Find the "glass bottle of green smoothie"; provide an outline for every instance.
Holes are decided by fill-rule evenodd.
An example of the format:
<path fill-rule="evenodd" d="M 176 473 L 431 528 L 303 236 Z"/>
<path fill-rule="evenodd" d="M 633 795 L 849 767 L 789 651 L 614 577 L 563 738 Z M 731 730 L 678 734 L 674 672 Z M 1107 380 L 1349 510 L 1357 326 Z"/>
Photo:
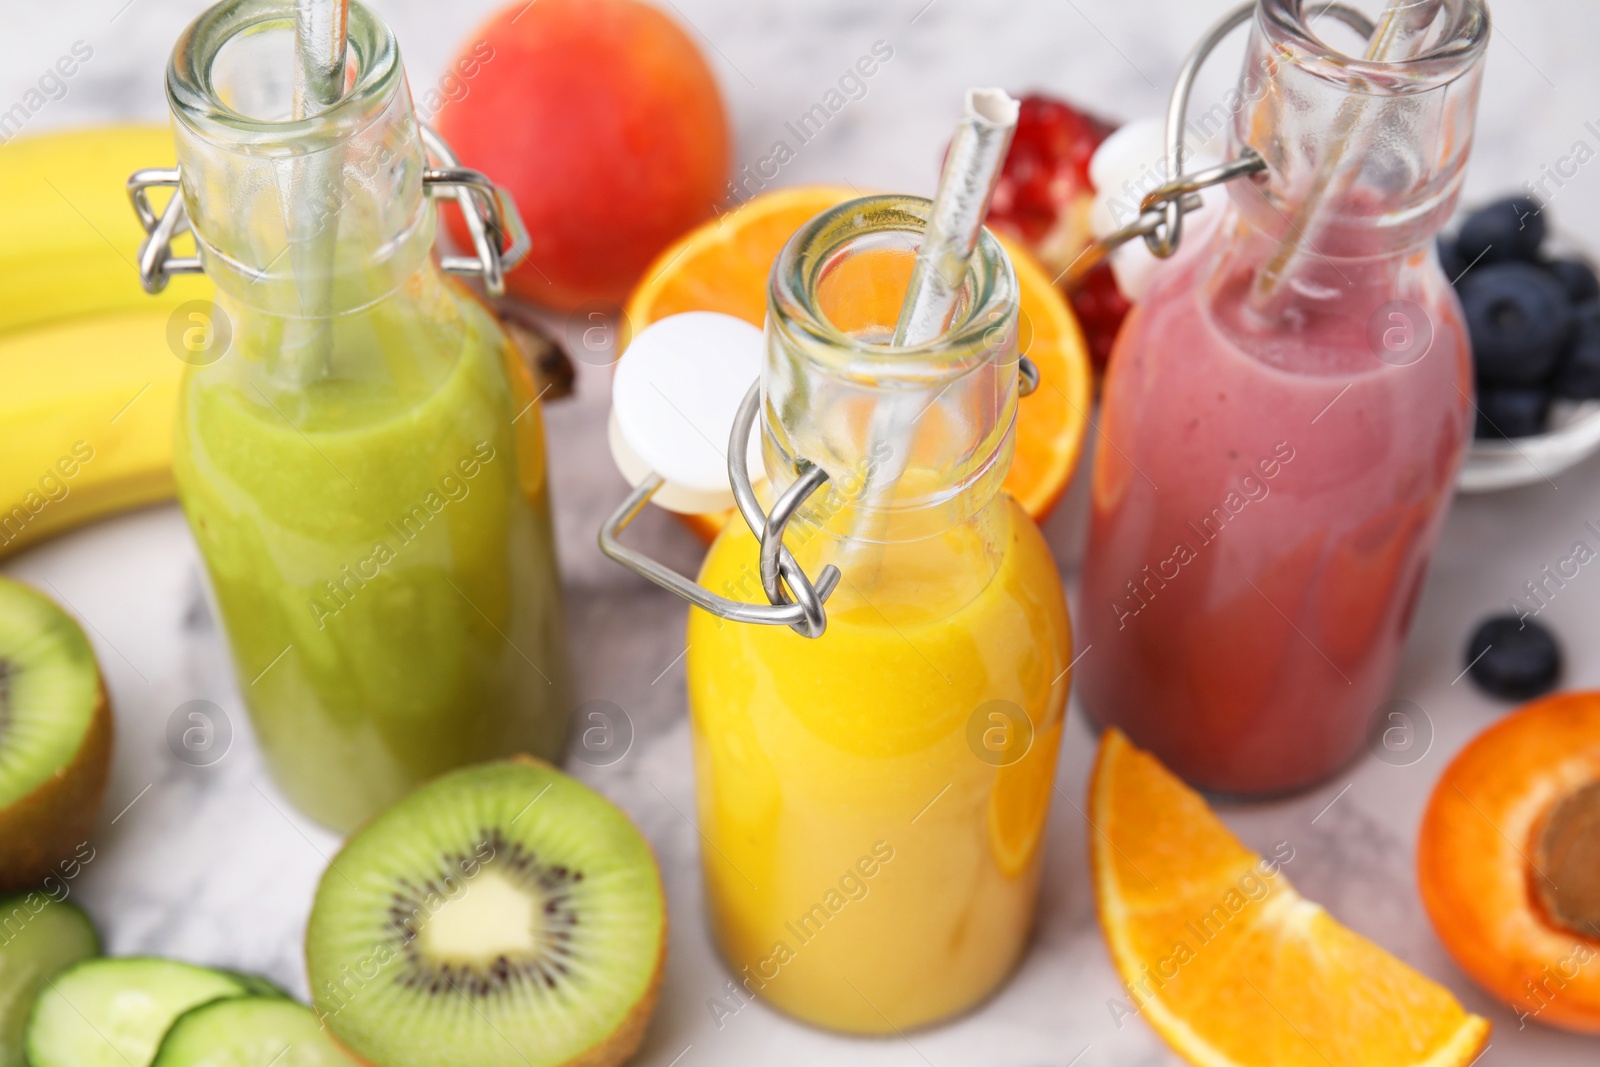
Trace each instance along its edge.
<path fill-rule="evenodd" d="M 216 314 L 196 311 L 189 347 L 197 352 L 182 388 L 175 463 L 179 495 L 202 555 L 255 730 L 277 784 L 304 813 L 337 830 L 351 829 L 419 783 L 453 766 L 515 752 L 560 759 L 570 705 L 540 412 L 529 375 L 494 317 L 457 281 L 443 275 L 433 249 L 437 218 L 423 181 L 428 164 L 393 34 L 365 6 L 350 4 L 345 74 L 332 102 L 313 111 L 296 85 L 294 0 L 226 0 L 201 15 L 180 37 L 167 72 L 184 204 L 204 269 L 217 285 Z"/>

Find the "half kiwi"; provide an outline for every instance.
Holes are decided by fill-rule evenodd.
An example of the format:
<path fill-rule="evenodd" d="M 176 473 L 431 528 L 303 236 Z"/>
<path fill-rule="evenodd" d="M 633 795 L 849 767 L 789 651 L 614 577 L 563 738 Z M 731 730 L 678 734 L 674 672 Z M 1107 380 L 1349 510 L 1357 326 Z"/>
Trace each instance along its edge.
<path fill-rule="evenodd" d="M 164 1037 L 151 1067 L 298 1067 L 354 1067 L 358 1063 L 332 1040 L 309 1008 L 280 996 L 249 996 L 213 1001 L 191 1009 L 178 1017 Z"/>
<path fill-rule="evenodd" d="M 376 818 L 350 840 L 321 878 L 307 930 L 307 959 L 314 1007 L 339 1041 L 363 1059 L 387 1067 L 559 1067 L 612 1067 L 636 1051 L 656 1001 L 665 951 L 666 917 L 660 874 L 649 845 L 621 811 L 589 788 L 541 762 L 521 759 L 469 767 L 425 785 Z"/>
<path fill-rule="evenodd" d="M 99 939 L 88 917 L 73 904 L 37 892 L 0 898 L 0 1067 L 25 1067 L 23 1038 L 27 1019 L 39 994 L 61 969 L 82 959 L 99 955 Z"/>
<path fill-rule="evenodd" d="M 109 771 L 112 736 L 111 716 L 99 669 L 88 641 L 79 625 L 48 598 L 15 582 L 0 577 L 0 892 L 37 886 L 87 840 L 103 799 Z"/>

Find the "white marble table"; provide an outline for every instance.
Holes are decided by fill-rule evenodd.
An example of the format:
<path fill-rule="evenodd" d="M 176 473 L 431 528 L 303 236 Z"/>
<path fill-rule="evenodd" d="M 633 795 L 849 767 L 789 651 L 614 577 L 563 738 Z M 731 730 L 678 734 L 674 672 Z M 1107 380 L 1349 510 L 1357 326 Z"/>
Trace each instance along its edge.
<path fill-rule="evenodd" d="M 1093 916 L 1080 805 L 1093 741 L 1076 709 L 1065 741 L 1035 944 L 1012 983 L 965 1020 L 903 1040 L 853 1041 L 810 1030 L 754 1005 L 717 1026 L 706 1004 L 725 981 L 702 922 L 696 831 L 676 810 L 693 811 L 682 663 L 684 612 L 677 602 L 602 559 L 593 543 L 598 521 L 624 491 L 604 447 L 605 372 L 582 366 L 578 397 L 549 408 L 558 521 L 581 697 L 614 701 L 628 712 L 638 733 L 631 753 L 611 767 L 575 769 L 631 812 L 661 855 L 674 926 L 662 1006 L 638 1062 L 656 1067 L 754 1063 L 1127 1067 L 1178 1062 L 1140 1021 L 1117 1026 L 1106 1002 L 1120 992 Z M 101 523 L 6 561 L 4 572 L 56 590 L 90 626 L 117 705 L 119 738 L 110 797 L 95 839 L 99 853 L 75 888 L 116 953 L 155 953 L 261 971 L 304 994 L 300 941 L 314 884 L 338 840 L 293 813 L 264 774 L 217 632 L 199 594 L 196 553 L 178 509 L 169 505 Z M 868 5 L 853 0 L 676 0 L 679 14 L 705 37 L 738 128 L 740 162 L 762 158 L 786 119 L 805 111 L 874 40 L 891 41 L 895 59 L 779 176 L 782 183 L 829 180 L 928 193 L 959 90 L 970 83 L 1056 90 L 1123 116 L 1156 112 L 1184 48 L 1223 7 L 1221 0 L 1016 0 L 910 0 Z M 1292 800 L 1223 812 L 1251 846 L 1291 841 L 1296 885 L 1350 925 L 1449 986 L 1497 1026 L 1483 1064 L 1590 1065 L 1600 1043 L 1518 1022 L 1471 987 L 1442 951 L 1417 901 L 1411 857 L 1419 814 L 1432 783 L 1452 753 L 1503 711 L 1457 678 L 1467 631 L 1600 519 L 1600 461 L 1531 488 L 1457 502 L 1418 615 L 1395 694 L 1423 708 L 1435 734 L 1428 755 L 1403 768 L 1368 758 L 1322 788 Z M 1592 134 L 1583 123 L 1600 116 L 1599 7 L 1590 0 L 1500 1 L 1472 189 L 1484 197 L 1533 177 Z M 77 39 L 96 51 L 65 97 L 33 117 L 37 127 L 163 113 L 158 73 L 175 32 L 201 5 L 193 0 L 82 0 L 71 5 L 13 5 L 0 38 L 0 111 Z M 488 3 L 378 0 L 406 49 L 414 86 L 427 83 Z M 1584 573 L 1544 613 L 1569 650 L 1568 686 L 1600 687 L 1600 580 Z M 173 758 L 165 734 L 176 708 L 192 698 L 216 702 L 236 730 L 230 752 L 211 767 L 191 767 Z M 1555 209 L 1563 226 L 1600 242 L 1596 174 L 1584 170 L 1562 190 Z M 693 569 L 701 547 L 664 516 L 647 513 L 631 536 L 677 566 Z M 1081 484 L 1046 529 L 1070 581 L 1080 555 L 1085 501 Z"/>

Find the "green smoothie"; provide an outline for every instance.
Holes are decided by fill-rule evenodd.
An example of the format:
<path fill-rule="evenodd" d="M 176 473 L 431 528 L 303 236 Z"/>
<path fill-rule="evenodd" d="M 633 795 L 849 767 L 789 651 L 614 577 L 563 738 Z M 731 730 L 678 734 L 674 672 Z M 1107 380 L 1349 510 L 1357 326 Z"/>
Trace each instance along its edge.
<path fill-rule="evenodd" d="M 302 811 L 334 829 L 350 830 L 424 780 L 462 764 L 517 752 L 558 760 L 565 744 L 569 700 L 541 421 L 528 376 L 487 311 L 428 269 L 379 302 L 321 324 L 335 360 L 324 377 L 288 385 L 278 364 L 296 320 L 238 311 L 232 351 L 215 365 L 191 368 L 184 384 L 175 466 L 181 499 L 205 562 L 245 701 L 276 782 Z"/>

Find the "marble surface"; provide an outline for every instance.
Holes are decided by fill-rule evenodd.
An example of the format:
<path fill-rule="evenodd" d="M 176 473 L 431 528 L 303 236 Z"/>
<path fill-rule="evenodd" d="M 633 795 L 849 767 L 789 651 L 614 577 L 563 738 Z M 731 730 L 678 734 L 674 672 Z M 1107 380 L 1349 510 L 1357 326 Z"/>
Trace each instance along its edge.
<path fill-rule="evenodd" d="M 900 1039 L 852 1041 L 799 1026 L 756 1004 L 717 1025 L 706 1005 L 726 978 L 708 943 L 702 912 L 683 688 L 684 612 L 678 602 L 602 559 L 593 543 L 598 522 L 624 491 L 604 447 L 605 371 L 582 365 L 577 396 L 548 408 L 559 532 L 581 698 L 610 700 L 628 712 L 637 736 L 627 756 L 611 766 L 573 768 L 629 811 L 661 855 L 673 922 L 664 1001 L 637 1062 L 655 1067 L 745 1063 L 1130 1067 L 1178 1062 L 1140 1021 L 1117 1024 L 1106 1003 L 1120 992 L 1093 915 L 1081 805 L 1093 739 L 1073 708 L 1049 830 L 1037 936 L 1016 977 L 990 1002 L 960 1022 Z M 178 509 L 167 505 L 108 521 L 10 558 L 0 570 L 53 591 L 88 623 L 117 705 L 119 742 L 108 804 L 95 836 L 96 857 L 72 887 L 118 953 L 155 953 L 260 971 L 304 994 L 300 942 L 314 884 L 339 841 L 292 811 L 263 772 L 219 635 L 200 594 L 196 553 Z M 779 174 L 778 183 L 830 180 L 927 193 L 961 89 L 970 83 L 1057 90 L 1123 117 L 1156 113 L 1187 44 L 1225 7 L 1221 0 L 907 0 L 867 4 L 854 0 L 675 0 L 674 10 L 705 42 L 737 125 L 739 161 L 761 159 L 787 119 L 806 110 L 877 40 L 891 42 L 895 56 L 844 111 Z M 1497 1027 L 1483 1064 L 1593 1064 L 1600 1043 L 1519 1022 L 1475 990 L 1445 956 L 1417 901 L 1411 857 L 1420 810 L 1439 771 L 1460 746 L 1504 711 L 1457 677 L 1469 625 L 1510 597 L 1600 519 L 1600 461 L 1526 489 L 1457 501 L 1424 596 L 1394 695 L 1421 707 L 1432 739 L 1423 756 L 1405 767 L 1366 758 L 1318 790 L 1290 800 L 1222 811 L 1249 845 L 1293 844 L 1295 884 L 1342 920 L 1452 988 Z M 1584 123 L 1600 116 L 1600 66 L 1591 61 L 1600 19 L 1594 0 L 1500 0 L 1471 189 L 1481 197 L 1538 177 L 1582 141 L 1600 142 Z M 164 114 L 158 72 L 175 33 L 201 6 L 192 0 L 79 0 L 69 5 L 9 5 L 0 42 L 0 111 L 78 39 L 95 50 L 65 94 L 32 116 L 30 128 Z M 490 6 L 489 1 L 374 0 L 398 32 L 415 87 L 438 75 L 451 47 Z M 1584 572 L 1543 615 L 1567 644 L 1570 687 L 1600 687 L 1600 579 Z M 218 704 L 234 734 L 226 756 L 204 768 L 177 761 L 167 743 L 168 726 L 187 700 Z M 1554 199 L 1560 225 L 1600 243 L 1600 205 L 1592 169 L 1579 168 Z M 663 515 L 646 514 L 631 537 L 680 568 L 693 569 L 702 548 Z M 1046 530 L 1073 588 L 1085 517 L 1082 480 Z M 1213 99 L 1233 78 L 1230 59 L 1199 90 Z"/>

